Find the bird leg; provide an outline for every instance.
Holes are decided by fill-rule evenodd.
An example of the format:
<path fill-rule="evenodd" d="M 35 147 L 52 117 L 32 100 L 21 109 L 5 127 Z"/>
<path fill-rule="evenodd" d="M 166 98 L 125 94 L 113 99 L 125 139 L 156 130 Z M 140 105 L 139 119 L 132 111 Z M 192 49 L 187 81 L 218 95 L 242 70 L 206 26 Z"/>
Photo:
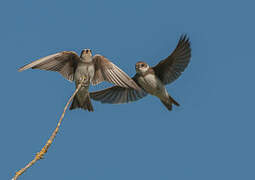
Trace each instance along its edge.
<path fill-rule="evenodd" d="M 82 82 L 86 80 L 86 76 L 82 76 L 81 78 L 80 76 L 80 81 Z"/>
<path fill-rule="evenodd" d="M 85 81 L 87 78 L 85 75 L 83 76 L 81 76 L 79 80 L 79 85 L 80 83 L 83 87 L 86 83 L 86 81 Z"/>

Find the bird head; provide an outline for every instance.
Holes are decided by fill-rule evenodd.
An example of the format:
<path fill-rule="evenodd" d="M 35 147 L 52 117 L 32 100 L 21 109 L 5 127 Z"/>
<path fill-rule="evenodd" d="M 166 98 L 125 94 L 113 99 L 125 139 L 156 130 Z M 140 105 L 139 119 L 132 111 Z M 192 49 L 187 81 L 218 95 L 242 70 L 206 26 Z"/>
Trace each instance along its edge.
<path fill-rule="evenodd" d="M 143 62 L 139 61 L 141 62 L 137 62 L 135 66 L 137 74 L 138 73 L 143 73 L 147 72 L 148 68 L 149 70 L 149 65 L 147 63 Z"/>
<path fill-rule="evenodd" d="M 88 60 L 90 60 L 92 57 L 92 53 L 90 49 L 84 49 L 83 51 L 82 49 L 81 56 L 80 55 L 81 59 Z"/>

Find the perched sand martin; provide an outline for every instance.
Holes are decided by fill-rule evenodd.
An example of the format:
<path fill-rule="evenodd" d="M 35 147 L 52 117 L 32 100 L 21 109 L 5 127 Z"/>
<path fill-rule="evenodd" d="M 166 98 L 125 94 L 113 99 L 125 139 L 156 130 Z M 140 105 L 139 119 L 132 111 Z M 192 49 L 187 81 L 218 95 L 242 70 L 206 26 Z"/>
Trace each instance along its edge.
<path fill-rule="evenodd" d="M 166 84 L 170 84 L 178 78 L 185 69 L 189 63 L 191 57 L 191 53 L 190 42 L 186 35 L 182 35 L 179 40 L 178 44 L 174 51 L 165 59 L 161 61 L 157 65 L 153 67 L 149 67 L 148 63 L 142 62 L 137 62 L 135 67 L 136 69 L 136 73 L 133 79 L 144 91 L 138 91 L 134 89 L 128 88 L 124 88 L 115 86 L 102 90 L 90 93 L 91 98 L 95 100 L 100 101 L 104 103 L 118 104 L 136 101 L 146 96 L 148 93 L 157 97 L 158 97 L 168 110 L 172 110 L 172 104 L 179 106 L 179 103 L 174 100 L 168 93 L 165 87 Z"/>
<path fill-rule="evenodd" d="M 70 107 L 71 110 L 77 108 L 82 108 L 89 111 L 94 111 L 91 103 L 88 89 L 90 84 L 95 85 L 100 83 L 104 81 L 107 81 L 121 87 L 129 88 L 133 88 L 137 90 L 137 91 L 142 90 L 137 85 L 128 75 L 115 65 L 103 56 L 99 55 L 92 56 L 91 49 L 84 49 L 81 53 L 80 58 L 75 52 L 69 51 L 65 51 L 44 57 L 20 68 L 18 71 L 23 71 L 30 68 L 34 69 L 38 69 L 58 72 L 65 77 L 68 81 L 75 81 L 76 89 L 78 85 L 82 80 L 83 82 L 82 87 L 74 98 L 72 103 Z"/>

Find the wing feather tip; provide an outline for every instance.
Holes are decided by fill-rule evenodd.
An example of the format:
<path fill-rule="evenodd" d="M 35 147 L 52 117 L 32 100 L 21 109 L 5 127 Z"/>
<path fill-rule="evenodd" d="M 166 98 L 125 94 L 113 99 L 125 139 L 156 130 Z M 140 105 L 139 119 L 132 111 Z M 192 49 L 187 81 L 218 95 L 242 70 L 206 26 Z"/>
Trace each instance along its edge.
<path fill-rule="evenodd" d="M 18 72 L 21 72 L 27 69 L 29 69 L 25 67 L 27 66 L 24 66 L 20 68 L 19 67 Z"/>

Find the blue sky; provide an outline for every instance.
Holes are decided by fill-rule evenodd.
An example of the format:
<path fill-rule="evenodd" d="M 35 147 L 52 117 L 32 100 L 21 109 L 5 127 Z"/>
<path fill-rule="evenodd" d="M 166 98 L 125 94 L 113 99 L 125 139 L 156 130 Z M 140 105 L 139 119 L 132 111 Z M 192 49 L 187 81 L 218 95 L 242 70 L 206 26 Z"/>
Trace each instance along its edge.
<path fill-rule="evenodd" d="M 251 180 L 255 179 L 254 110 L 254 37 L 254 1 L 185 1 L 181 0 L 165 1 L 96 1 L 45 1 L 2 1 L 0 9 L 1 26 L 0 31 L 1 64 L 1 110 L 0 133 L 1 147 L 0 160 L 0 179 L 10 179 L 18 169 L 22 168 L 42 147 L 55 127 L 65 104 L 74 90 L 74 86 L 57 73 L 33 70 L 18 73 L 17 68 L 35 59 L 64 50 L 73 50 L 78 53 L 85 48 L 91 48 L 94 54 L 98 53 L 107 57 L 131 76 L 135 73 L 134 63 L 141 60 L 153 65 L 167 56 L 175 47 L 181 34 L 188 33 L 192 44 L 192 59 L 187 69 L 179 79 L 167 87 L 168 91 L 181 105 L 168 112 L 157 98 L 150 96 L 132 104 L 116 105 L 103 104 L 93 101 L 95 112 L 91 113 L 82 110 L 68 111 L 56 140 L 45 157 L 26 172 L 20 179 L 68 179 L 75 178 L 97 180 L 105 179 L 116 180 L 153 180 L 157 179 L 162 180 L 213 180 L 240 179 Z M 90 89 L 95 90 L 109 85 L 105 83 Z"/>

